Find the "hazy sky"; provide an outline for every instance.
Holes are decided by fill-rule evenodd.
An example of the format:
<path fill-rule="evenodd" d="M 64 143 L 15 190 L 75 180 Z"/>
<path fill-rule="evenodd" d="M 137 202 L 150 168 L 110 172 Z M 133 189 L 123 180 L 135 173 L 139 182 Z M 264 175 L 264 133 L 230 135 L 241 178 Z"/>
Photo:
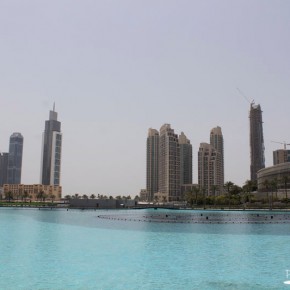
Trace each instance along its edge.
<path fill-rule="evenodd" d="M 272 151 L 284 146 L 270 142 L 272 140 L 290 143 L 290 0 L 259 1 L 247 0 L 238 1 L 150 0 L 142 1 L 52 0 L 46 1 L 0 0 L 0 151 L 7 153 L 10 135 L 14 132 L 21 132 L 24 137 L 24 150 L 22 174 L 22 183 L 39 183 L 41 147 L 44 124 L 55 101 L 59 119 L 62 123 L 63 141 L 62 172 L 63 194 L 83 193 L 135 195 L 146 186 L 146 142 L 148 127 L 159 129 L 163 123 L 170 123 L 177 134 L 183 130 L 193 145 L 193 182 L 197 182 L 197 153 L 200 142 L 209 142 L 210 129 L 218 125 L 222 127 L 225 151 L 225 179 L 242 185 L 250 175 L 248 102 L 237 92 L 237 86 L 250 98 L 261 104 L 263 112 L 266 166 L 272 165 Z"/>

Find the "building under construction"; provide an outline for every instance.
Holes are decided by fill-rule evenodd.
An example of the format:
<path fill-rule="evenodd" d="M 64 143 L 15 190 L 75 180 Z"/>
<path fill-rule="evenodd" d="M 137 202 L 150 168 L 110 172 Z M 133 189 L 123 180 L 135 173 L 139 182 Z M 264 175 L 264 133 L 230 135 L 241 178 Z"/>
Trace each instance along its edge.
<path fill-rule="evenodd" d="M 261 169 L 265 168 L 264 145 L 263 130 L 262 113 L 260 105 L 256 105 L 252 102 L 251 104 L 249 116 L 250 120 L 250 145 L 251 163 L 250 167 L 251 175 L 251 180 L 256 182 L 257 178 L 257 172 Z"/>

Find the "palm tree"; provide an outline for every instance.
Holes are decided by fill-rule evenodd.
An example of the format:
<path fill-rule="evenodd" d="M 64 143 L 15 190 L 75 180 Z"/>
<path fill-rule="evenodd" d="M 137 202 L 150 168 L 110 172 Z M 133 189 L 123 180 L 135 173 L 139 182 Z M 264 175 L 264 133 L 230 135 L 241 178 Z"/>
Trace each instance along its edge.
<path fill-rule="evenodd" d="M 43 199 L 44 192 L 42 191 L 41 191 L 39 193 L 38 191 L 36 198 L 37 196 L 38 201 L 39 200 Z"/>
<path fill-rule="evenodd" d="M 192 207 L 193 205 L 193 195 L 192 191 L 187 191 L 185 194 L 185 198 L 187 203 Z"/>
<path fill-rule="evenodd" d="M 88 197 L 85 193 L 82 197 L 84 199 L 88 199 Z"/>
<path fill-rule="evenodd" d="M 65 198 L 65 199 L 68 203 L 71 198 L 71 196 L 70 195 L 66 195 Z"/>
<path fill-rule="evenodd" d="M 278 179 L 276 178 L 275 177 L 272 181 L 272 185 L 275 191 L 276 195 L 276 199 L 278 199 L 278 193 L 277 195 L 278 191 Z"/>
<path fill-rule="evenodd" d="M 271 210 L 273 207 L 273 193 L 275 190 L 276 194 L 276 198 L 277 200 L 277 195 L 278 183 L 277 178 L 274 178 L 271 182 Z"/>
<path fill-rule="evenodd" d="M 26 191 L 24 191 L 24 194 L 23 196 L 25 203 L 26 201 L 29 196 L 28 192 Z"/>
<path fill-rule="evenodd" d="M 289 178 L 287 175 L 284 175 L 281 180 L 283 182 L 284 186 L 284 188 L 286 196 L 286 205 L 288 202 L 287 187 L 288 186 Z"/>
<path fill-rule="evenodd" d="M 227 181 L 224 185 L 224 186 L 227 190 L 228 197 L 229 201 L 229 209 L 230 207 L 230 203 L 231 193 L 231 189 L 234 184 L 233 182 L 229 181 Z"/>
<path fill-rule="evenodd" d="M 8 191 L 6 195 L 5 193 L 5 198 L 8 199 L 8 200 L 10 203 L 12 198 L 13 200 L 13 193 L 10 191 Z"/>
<path fill-rule="evenodd" d="M 197 202 L 198 194 L 200 191 L 200 189 L 199 188 L 195 186 L 194 188 L 193 186 L 193 190 L 195 194 L 195 203 L 197 206 Z"/>
<path fill-rule="evenodd" d="M 216 191 L 218 188 L 218 186 L 216 185 L 212 185 L 212 189 L 214 200 L 214 207 L 216 207 Z"/>
<path fill-rule="evenodd" d="M 201 187 L 200 190 L 202 192 L 203 206 L 204 210 L 206 207 L 206 199 L 205 195 L 206 189 L 205 187 Z"/>
<path fill-rule="evenodd" d="M 44 203 L 45 201 L 48 196 L 48 195 L 43 192 L 42 199 Z"/>
<path fill-rule="evenodd" d="M 269 188 L 270 184 L 268 179 L 266 179 L 262 182 L 264 183 L 262 183 L 266 190 L 267 194 L 268 204 L 269 202 L 269 209 L 270 207 L 269 191 Z"/>
<path fill-rule="evenodd" d="M 50 198 L 53 204 L 55 197 L 55 195 L 54 194 L 50 194 Z"/>
<path fill-rule="evenodd" d="M 77 193 L 73 195 L 74 200 L 75 199 L 79 199 L 79 194 Z"/>
<path fill-rule="evenodd" d="M 91 199 L 95 199 L 97 197 L 93 194 L 91 194 L 90 197 Z"/>

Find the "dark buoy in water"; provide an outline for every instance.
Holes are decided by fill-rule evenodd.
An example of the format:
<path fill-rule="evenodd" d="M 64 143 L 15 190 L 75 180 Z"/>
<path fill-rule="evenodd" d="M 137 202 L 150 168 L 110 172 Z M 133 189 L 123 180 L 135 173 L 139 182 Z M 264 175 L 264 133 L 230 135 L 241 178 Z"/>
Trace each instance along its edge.
<path fill-rule="evenodd" d="M 157 207 L 154 207 L 154 210 L 157 210 Z"/>

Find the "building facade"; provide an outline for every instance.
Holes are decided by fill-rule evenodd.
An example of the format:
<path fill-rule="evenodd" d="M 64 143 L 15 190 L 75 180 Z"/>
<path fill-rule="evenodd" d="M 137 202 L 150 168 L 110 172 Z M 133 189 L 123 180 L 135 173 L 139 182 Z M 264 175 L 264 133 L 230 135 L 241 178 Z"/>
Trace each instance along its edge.
<path fill-rule="evenodd" d="M 146 185 L 147 197 L 148 201 L 153 201 L 154 197 L 154 193 L 158 192 L 159 180 L 159 132 L 155 129 L 150 128 L 148 131 L 147 144 L 146 168 Z"/>
<path fill-rule="evenodd" d="M 250 123 L 250 151 L 251 163 L 250 168 L 251 178 L 252 182 L 257 180 L 257 172 L 261 169 L 265 168 L 264 146 L 263 127 L 262 117 L 262 113 L 260 105 L 256 105 L 253 103 L 251 103 L 250 111 L 249 115 Z"/>
<path fill-rule="evenodd" d="M 6 183 L 8 182 L 8 163 L 9 153 L 0 153 L 0 187 L 1 187 Z"/>
<path fill-rule="evenodd" d="M 277 187 L 278 191 L 280 189 L 284 190 L 285 188 L 285 182 L 286 184 L 286 189 L 290 189 L 290 162 L 284 162 L 286 163 L 281 163 L 273 166 L 267 167 L 258 171 L 257 175 L 257 179 L 258 191 L 271 191 L 271 184 L 273 181 L 277 182 Z"/>
<path fill-rule="evenodd" d="M 198 157 L 198 181 L 199 187 L 202 193 L 203 193 L 207 196 L 214 195 L 218 195 L 223 192 L 222 171 L 222 158 L 220 153 L 211 145 L 207 143 L 201 143 L 199 148 Z"/>
<path fill-rule="evenodd" d="M 280 149 L 273 151 L 273 165 L 282 164 L 280 163 L 290 162 L 290 150 L 283 149 Z"/>
<path fill-rule="evenodd" d="M 180 181 L 181 185 L 188 184 L 192 184 L 192 146 L 190 143 L 190 141 L 182 131 L 179 136 L 180 156 Z"/>
<path fill-rule="evenodd" d="M 165 196 L 166 201 L 179 201 L 180 199 L 181 184 L 180 183 L 180 149 L 177 135 L 171 127 L 170 124 L 165 124 L 160 128 L 159 147 L 159 193 Z"/>
<path fill-rule="evenodd" d="M 224 142 L 223 138 L 222 131 L 221 127 L 217 126 L 218 127 L 213 128 L 210 133 L 210 143 L 217 151 L 220 155 L 221 163 L 219 166 L 220 167 L 220 171 L 218 173 L 218 179 L 217 183 L 219 186 L 223 186 L 224 184 Z"/>
<path fill-rule="evenodd" d="M 50 199 L 53 195 L 55 200 L 60 200 L 62 195 L 62 187 L 60 186 L 45 185 L 39 184 L 26 185 L 22 184 L 5 184 L 4 183 L 3 190 L 5 197 L 7 193 L 10 192 L 13 194 L 13 198 L 16 199 L 23 199 L 24 194 L 26 193 L 28 198 L 32 200 L 36 200 L 37 199 L 37 195 L 41 192 L 46 195 L 46 198 Z"/>
<path fill-rule="evenodd" d="M 42 160 L 41 171 L 41 184 L 46 185 L 60 185 L 61 165 L 61 156 L 62 142 L 61 123 L 57 119 L 57 112 L 55 112 L 55 106 L 51 112 L 50 110 L 49 120 L 45 121 L 45 130 L 43 134 Z"/>
<path fill-rule="evenodd" d="M 12 184 L 20 184 L 21 182 L 22 161 L 23 149 L 23 136 L 19 133 L 13 133 L 10 138 L 9 148 L 8 165 L 8 172 L 7 183 Z"/>

